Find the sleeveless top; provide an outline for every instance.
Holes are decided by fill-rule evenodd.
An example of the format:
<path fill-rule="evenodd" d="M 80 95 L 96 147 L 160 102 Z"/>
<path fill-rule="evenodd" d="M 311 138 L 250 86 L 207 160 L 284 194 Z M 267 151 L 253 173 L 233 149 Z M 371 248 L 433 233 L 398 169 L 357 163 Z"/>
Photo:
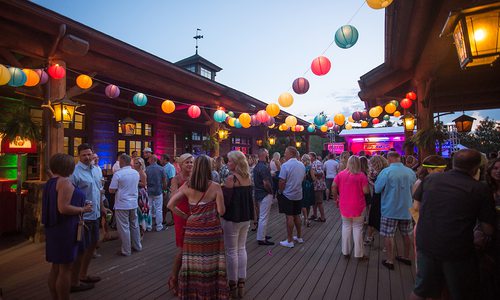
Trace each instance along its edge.
<path fill-rule="evenodd" d="M 238 223 L 241 222 L 245 222 L 254 219 L 254 208 L 252 194 L 252 186 L 251 185 L 247 186 L 233 186 L 233 188 L 223 188 L 224 201 L 226 208 L 226 213 L 222 216 L 225 220 Z M 234 177 L 234 182 L 238 181 L 235 175 Z"/>
<path fill-rule="evenodd" d="M 60 213 L 58 209 L 58 205 L 57 200 L 58 193 L 56 189 L 57 182 L 59 177 L 55 177 L 50 179 L 46 182 L 43 190 L 42 199 L 42 224 L 47 228 L 55 227 L 65 223 L 69 222 L 76 225 L 79 220 L 79 215 L 65 215 Z M 81 190 L 75 186 L 70 203 L 70 204 L 74 206 L 83 207 L 84 205 L 85 196 Z"/>

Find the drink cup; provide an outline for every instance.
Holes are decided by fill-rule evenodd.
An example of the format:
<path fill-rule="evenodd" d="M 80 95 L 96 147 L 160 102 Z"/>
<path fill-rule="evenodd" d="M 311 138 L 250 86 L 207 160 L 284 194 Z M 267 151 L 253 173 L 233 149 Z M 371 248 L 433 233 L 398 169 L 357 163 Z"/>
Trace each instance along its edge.
<path fill-rule="evenodd" d="M 106 221 L 109 222 L 111 221 L 113 215 L 111 211 L 108 211 L 106 214 Z"/>

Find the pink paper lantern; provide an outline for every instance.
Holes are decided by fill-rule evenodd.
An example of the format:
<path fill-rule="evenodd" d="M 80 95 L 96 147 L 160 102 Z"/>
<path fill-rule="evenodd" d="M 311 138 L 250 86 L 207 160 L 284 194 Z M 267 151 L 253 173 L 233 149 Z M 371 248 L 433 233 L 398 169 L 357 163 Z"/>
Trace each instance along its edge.
<path fill-rule="evenodd" d="M 272 126 L 275 122 L 275 121 L 274 117 L 272 117 L 268 115 L 269 117 L 267 121 L 265 122 L 264 123 L 265 126 Z"/>
<path fill-rule="evenodd" d="M 119 96 L 120 94 L 120 90 L 118 86 L 112 84 L 108 84 L 110 85 L 106 86 L 105 91 L 106 96 L 110 98 L 115 98 Z"/>
<path fill-rule="evenodd" d="M 265 124 L 270 118 L 269 114 L 264 110 L 261 110 L 257 112 L 256 117 L 259 122 Z"/>
<path fill-rule="evenodd" d="M 192 119 L 197 118 L 201 115 L 201 111 L 199 107 L 195 105 L 191 105 L 188 109 L 188 113 L 189 117 L 194 118 Z"/>
<path fill-rule="evenodd" d="M 35 71 L 38 75 L 40 78 L 40 83 L 38 83 L 42 85 L 46 83 L 47 83 L 49 75 L 48 77 L 48 74 L 42 69 L 36 69 Z"/>
<path fill-rule="evenodd" d="M 331 121 L 327 121 L 329 122 L 326 122 L 327 127 L 329 128 L 333 127 L 334 123 Z"/>
<path fill-rule="evenodd" d="M 251 115 L 251 123 L 250 121 L 251 126 L 259 126 L 261 123 L 258 119 L 256 115 Z"/>
<path fill-rule="evenodd" d="M 331 62 L 330 61 L 327 57 L 323 56 L 319 56 L 312 61 L 311 65 L 311 69 L 314 74 L 320 76 L 326 75 L 330 70 L 331 66 Z"/>

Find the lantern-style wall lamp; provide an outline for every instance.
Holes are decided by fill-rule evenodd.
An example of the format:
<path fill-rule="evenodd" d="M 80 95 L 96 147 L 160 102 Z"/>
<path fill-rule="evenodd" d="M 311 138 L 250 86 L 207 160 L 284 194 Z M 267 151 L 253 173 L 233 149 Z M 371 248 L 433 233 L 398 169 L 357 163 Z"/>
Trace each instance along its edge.
<path fill-rule="evenodd" d="M 122 120 L 119 121 L 120 126 L 121 130 L 121 133 L 126 136 L 131 136 L 135 134 L 135 130 L 137 121 L 129 117 L 127 117 Z"/>
<path fill-rule="evenodd" d="M 257 139 L 256 141 L 256 145 L 260 147 L 263 145 L 263 140 L 261 139 Z"/>
<path fill-rule="evenodd" d="M 466 133 L 471 131 L 474 120 L 477 120 L 474 118 L 463 114 L 463 115 L 453 120 L 456 126 L 457 132 L 462 133 Z"/>
<path fill-rule="evenodd" d="M 223 128 L 219 128 L 217 132 L 217 137 L 218 135 L 219 140 L 224 140 L 228 138 L 229 136 L 229 132 L 228 130 Z"/>
<path fill-rule="evenodd" d="M 83 106 L 78 103 L 73 101 L 66 97 L 62 98 L 64 99 L 57 100 L 51 103 L 50 100 L 48 104 L 41 105 L 44 107 L 49 108 L 52 112 L 57 123 L 73 123 L 77 107 Z"/>
<path fill-rule="evenodd" d="M 296 148 L 300 148 L 302 143 L 300 142 L 302 141 L 297 141 L 295 142 Z"/>
<path fill-rule="evenodd" d="M 401 117 L 401 119 L 403 122 L 403 124 L 405 131 L 409 132 L 413 132 L 413 131 L 415 127 L 415 116 L 410 113 L 408 113 Z"/>
<path fill-rule="evenodd" d="M 276 137 L 272 136 L 271 135 L 268 139 L 270 145 L 275 145 L 276 141 Z"/>
<path fill-rule="evenodd" d="M 464 69 L 468 67 L 491 64 L 497 60 L 500 55 L 500 2 L 474 7 L 462 10 L 451 12 L 445 24 L 440 36 L 453 34 L 454 43 L 458 54 L 460 65 Z"/>

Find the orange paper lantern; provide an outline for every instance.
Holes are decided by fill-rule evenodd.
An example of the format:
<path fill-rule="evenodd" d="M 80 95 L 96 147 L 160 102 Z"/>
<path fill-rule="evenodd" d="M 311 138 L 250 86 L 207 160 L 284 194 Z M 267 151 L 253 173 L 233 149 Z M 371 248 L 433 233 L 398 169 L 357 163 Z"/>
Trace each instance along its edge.
<path fill-rule="evenodd" d="M 279 104 L 283 107 L 288 107 L 292 105 L 293 103 L 293 97 L 290 93 L 286 92 L 285 92 L 281 94 L 278 99 Z"/>
<path fill-rule="evenodd" d="M 88 75 L 80 74 L 76 79 L 76 85 L 82 89 L 87 89 L 91 87 L 92 85 L 92 79 Z"/>
<path fill-rule="evenodd" d="M 334 120 L 335 124 L 339 125 L 340 126 L 344 125 L 345 121 L 345 116 L 342 114 L 337 114 L 334 116 Z"/>
<path fill-rule="evenodd" d="M 280 109 L 278 105 L 274 103 L 271 103 L 266 106 L 266 111 L 270 116 L 275 117 L 280 113 Z"/>
<path fill-rule="evenodd" d="M 40 78 L 38 74 L 33 70 L 29 69 L 23 69 L 23 71 L 26 75 L 27 78 L 25 83 L 23 84 L 26 86 L 31 87 L 35 86 L 40 82 Z"/>
<path fill-rule="evenodd" d="M 175 111 L 175 103 L 173 101 L 169 100 L 164 100 L 161 106 L 162 111 L 167 114 L 169 114 Z"/>

